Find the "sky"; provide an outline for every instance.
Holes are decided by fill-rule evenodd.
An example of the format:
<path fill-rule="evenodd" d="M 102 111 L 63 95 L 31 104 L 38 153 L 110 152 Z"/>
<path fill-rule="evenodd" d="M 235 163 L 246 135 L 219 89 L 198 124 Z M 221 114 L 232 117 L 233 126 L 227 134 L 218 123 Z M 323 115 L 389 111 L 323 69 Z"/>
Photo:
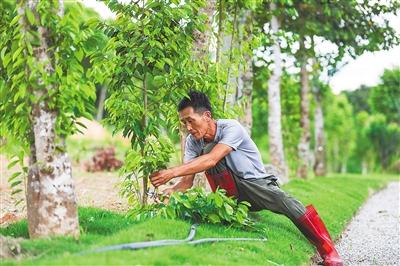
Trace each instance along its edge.
<path fill-rule="evenodd" d="M 358 88 L 362 85 L 371 86 L 375 86 L 380 83 L 380 79 L 385 69 L 392 69 L 400 66 L 400 45 L 387 51 L 367 52 L 355 59 L 350 58 L 345 61 L 349 62 L 337 72 L 333 77 L 329 78 L 329 82 L 333 92 L 337 94 L 344 90 L 354 90 Z M 96 2 L 96 0 L 81 0 L 85 6 L 94 8 L 103 18 L 115 18 L 116 16 L 108 8 L 104 3 Z M 391 19 L 391 26 L 396 29 L 400 35 L 400 17 L 394 15 Z"/>

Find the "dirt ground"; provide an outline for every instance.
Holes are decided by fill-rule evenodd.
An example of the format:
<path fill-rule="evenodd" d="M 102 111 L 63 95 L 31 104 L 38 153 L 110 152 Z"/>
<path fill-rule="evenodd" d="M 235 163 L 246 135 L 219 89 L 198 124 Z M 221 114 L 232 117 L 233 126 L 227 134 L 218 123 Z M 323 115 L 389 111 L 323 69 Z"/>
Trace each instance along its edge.
<path fill-rule="evenodd" d="M 117 195 L 119 188 L 114 186 L 119 182 L 122 181 L 118 176 L 118 172 L 102 172 L 90 173 L 85 171 L 84 166 L 72 163 L 74 184 L 78 203 L 81 206 L 92 206 L 115 211 L 126 211 L 128 207 L 127 200 Z M 20 166 L 15 166 L 10 169 L 7 168 L 9 162 L 4 156 L 0 156 L 0 196 L 1 200 L 0 219 L 0 224 L 3 226 L 7 224 L 21 219 L 26 217 L 25 202 L 21 202 L 19 205 L 15 206 L 15 203 L 26 196 L 23 191 L 14 195 L 11 195 L 12 191 L 19 188 L 24 191 L 24 186 L 22 183 L 10 190 L 11 183 L 7 182 L 13 173 L 20 171 Z"/>

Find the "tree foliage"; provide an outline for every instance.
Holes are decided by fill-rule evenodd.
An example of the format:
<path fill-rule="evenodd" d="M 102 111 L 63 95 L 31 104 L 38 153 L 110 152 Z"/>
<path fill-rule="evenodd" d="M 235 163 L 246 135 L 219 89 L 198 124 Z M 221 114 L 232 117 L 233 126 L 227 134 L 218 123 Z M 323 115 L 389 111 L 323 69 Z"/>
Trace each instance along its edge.
<path fill-rule="evenodd" d="M 400 149 L 399 150 L 400 142 L 400 126 L 395 123 L 390 123 L 388 124 L 385 116 L 381 114 L 376 115 L 372 116 L 366 129 L 366 135 L 369 139 L 373 146 L 377 161 L 379 162 L 383 169 L 385 171 L 395 158 L 399 159 Z"/>
<path fill-rule="evenodd" d="M 158 203 L 158 204 L 143 206 L 128 211 L 128 215 L 136 218 L 140 220 L 153 217 L 162 217 L 172 219 L 177 219 L 188 220 L 195 223 L 201 223 L 222 224 L 239 228 L 244 228 L 261 230 L 261 228 L 257 229 L 255 226 L 255 222 L 248 216 L 249 203 L 245 201 L 238 203 L 237 200 L 226 196 L 226 191 L 222 189 L 218 189 L 213 193 L 206 193 L 205 188 L 192 188 L 185 193 L 177 192 L 171 193 L 168 204 Z M 162 195 L 161 200 L 166 199 Z"/>
<path fill-rule="evenodd" d="M 381 82 L 376 86 L 371 88 L 369 103 L 373 112 L 373 113 L 382 114 L 386 116 L 388 123 L 400 123 L 400 66 L 392 70 L 386 69 L 381 77 Z"/>
<path fill-rule="evenodd" d="M 206 5 L 203 1 L 162 1 L 134 2 L 128 5 L 109 0 L 105 2 L 112 11 L 117 12 L 117 21 L 114 25 L 92 19 L 85 24 L 93 29 L 101 29 L 110 38 L 106 46 L 103 50 L 91 53 L 93 67 L 90 71 L 90 76 L 100 83 L 107 79 L 109 83 L 109 89 L 112 94 L 104 104 L 110 116 L 102 122 L 115 126 L 114 133 L 121 131 L 123 135 L 131 140 L 131 148 L 126 157 L 127 164 L 121 169 L 120 174 L 126 177 L 122 185 L 121 194 L 129 198 L 131 202 L 144 204 L 148 201 L 146 192 L 149 186 L 148 175 L 157 170 L 165 168 L 173 149 L 169 140 L 162 135 L 162 127 L 167 130 L 179 128 L 176 108 L 178 101 L 191 89 L 201 90 L 209 96 L 211 102 L 215 103 L 221 101 L 221 95 L 225 95 L 223 84 L 228 80 L 226 74 L 221 65 L 206 57 L 198 61 L 191 53 L 193 45 L 193 34 L 196 29 L 205 31 L 204 16 L 198 16 L 200 6 Z M 220 104 L 215 104 L 213 110 L 213 117 L 219 117 L 231 113 L 230 108 L 225 108 Z"/>
<path fill-rule="evenodd" d="M 24 166 L 23 157 L 30 154 L 29 148 L 33 141 L 32 126 L 33 122 L 32 105 L 46 103 L 50 109 L 57 110 L 58 115 L 56 122 L 56 133 L 61 136 L 68 136 L 76 132 L 76 119 L 83 116 L 91 119 L 90 110 L 92 110 L 95 97 L 93 85 L 85 75 L 81 62 L 85 53 L 84 43 L 88 38 L 87 32 L 80 31 L 78 26 L 71 17 L 78 16 L 79 10 L 71 7 L 71 12 L 61 17 L 54 12 L 55 6 L 50 2 L 43 1 L 38 4 L 37 10 L 40 15 L 39 22 L 28 9 L 25 14 L 17 14 L 15 10 L 8 9 L 7 16 L 2 16 L 3 20 L 0 26 L 2 33 L 0 44 L 1 50 L 0 83 L 1 103 L 0 110 L 1 136 L 7 140 L 3 148 L 18 158 L 20 165 Z M 46 27 L 51 34 L 49 38 L 49 50 L 53 55 L 53 62 L 38 62 L 34 56 L 34 52 L 40 44 L 42 38 L 33 28 Z M 23 25 L 18 22 L 23 19 L 31 26 L 25 33 L 20 31 Z M 48 88 L 47 92 L 40 97 L 35 95 L 35 91 Z M 53 64 L 54 71 L 50 76 L 46 68 L 47 64 Z M 59 139 L 57 146 L 60 150 L 64 150 Z"/>

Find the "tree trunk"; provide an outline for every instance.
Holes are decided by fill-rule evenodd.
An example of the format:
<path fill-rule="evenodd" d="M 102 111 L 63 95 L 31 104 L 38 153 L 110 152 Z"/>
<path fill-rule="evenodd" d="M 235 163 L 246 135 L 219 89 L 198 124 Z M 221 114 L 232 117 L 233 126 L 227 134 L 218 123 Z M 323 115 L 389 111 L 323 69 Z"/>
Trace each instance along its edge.
<path fill-rule="evenodd" d="M 367 168 L 368 170 L 367 165 L 367 164 L 365 160 L 363 160 L 362 163 L 362 175 L 366 175 L 367 173 Z"/>
<path fill-rule="evenodd" d="M 326 174 L 325 164 L 324 137 L 324 121 L 320 95 L 319 94 L 319 88 L 315 87 L 313 91 L 314 95 L 314 99 L 316 103 L 315 114 L 314 113 L 315 127 L 315 155 L 314 172 L 316 176 L 325 176 Z"/>
<path fill-rule="evenodd" d="M 334 137 L 333 152 L 333 171 L 335 172 L 339 172 L 339 139 L 337 135 L 335 133 Z"/>
<path fill-rule="evenodd" d="M 32 103 L 32 122 L 33 142 L 30 148 L 30 153 L 27 184 L 27 213 L 29 233 L 31 238 L 43 237 L 50 235 L 75 235 L 79 234 L 79 228 L 77 207 L 77 203 L 72 175 L 71 165 L 66 152 L 64 152 L 65 148 L 64 138 L 55 132 L 58 110 L 49 108 L 49 100 L 47 96 L 41 103 Z M 33 55 L 36 62 L 49 62 L 43 67 L 49 77 L 55 72 L 55 62 L 52 52 L 48 50 L 51 43 L 52 34 L 48 29 L 41 26 L 33 27 L 22 17 L 19 22 L 24 26 L 20 29 L 22 33 L 28 30 L 37 31 L 41 37 L 40 44 L 33 49 Z M 35 9 L 38 4 L 38 0 L 30 0 L 22 4 L 18 11 L 19 14 L 25 14 L 25 10 L 28 9 L 33 13 L 39 26 L 40 20 L 39 15 Z M 55 84 L 41 89 L 36 89 L 30 88 L 37 99 L 47 95 L 49 90 L 53 89 L 57 89 Z M 62 0 L 58 0 L 60 11 L 62 17 L 64 8 Z M 38 82 L 39 87 L 43 87 L 44 83 L 40 78 Z"/>
<path fill-rule="evenodd" d="M 206 14 L 208 20 L 204 23 L 206 27 L 203 33 L 196 29 L 193 34 L 194 34 L 194 53 L 196 57 L 195 60 L 202 60 L 208 52 L 208 44 L 209 44 L 212 32 L 212 26 L 213 18 L 216 8 L 217 0 L 206 0 L 206 8 L 200 8 L 199 13 L 202 14 Z M 182 155 L 182 162 L 184 162 L 184 155 L 186 143 L 186 140 L 188 133 L 187 131 L 180 128 L 181 136 L 180 138 Z M 196 175 L 193 187 L 201 187 L 206 188 L 206 178 L 204 174 L 200 175 Z"/>
<path fill-rule="evenodd" d="M 207 0 L 206 3 L 206 7 L 204 8 L 200 8 L 199 11 L 200 14 L 205 14 L 207 17 L 207 22 L 206 20 L 204 24 L 205 24 L 206 28 L 203 33 L 196 29 L 193 34 L 194 34 L 194 38 L 195 40 L 193 44 L 197 59 L 202 59 L 208 52 L 208 46 L 210 39 L 212 31 L 212 28 L 213 16 L 215 12 L 217 3 L 217 0 Z"/>
<path fill-rule="evenodd" d="M 251 135 L 252 123 L 253 122 L 252 115 L 252 103 L 253 81 L 253 70 L 252 55 L 245 53 L 244 57 L 246 61 L 246 65 L 244 67 L 240 67 L 239 71 L 243 70 L 244 71 L 240 78 L 239 86 L 238 90 L 241 90 L 243 102 L 243 106 L 244 116 L 239 118 L 239 121 L 243 126 L 249 135 Z M 244 29 L 245 33 L 243 38 L 244 42 L 249 42 L 252 38 L 252 32 L 253 18 L 251 10 L 245 10 L 243 17 L 239 19 L 239 24 L 244 24 Z"/>
<path fill-rule="evenodd" d="M 274 62 L 275 66 L 268 81 L 268 105 L 269 107 L 268 128 L 270 151 L 271 164 L 277 167 L 280 171 L 286 175 L 288 174 L 286 170 L 284 154 L 282 133 L 281 116 L 280 82 L 282 74 L 282 62 L 280 46 L 278 37 L 276 35 L 279 29 L 279 25 L 277 17 L 273 16 L 271 22 L 271 28 L 273 33 L 272 37 L 274 41 L 273 54 Z M 276 4 L 270 2 L 270 8 L 273 13 L 276 9 Z"/>
<path fill-rule="evenodd" d="M 98 105 L 98 110 L 96 118 L 97 121 L 101 121 L 103 118 L 104 110 L 103 106 L 106 96 L 107 90 L 106 86 L 102 85 L 104 86 L 101 87 L 99 100 Z"/>
<path fill-rule="evenodd" d="M 341 174 L 346 174 L 347 170 L 347 164 L 345 160 L 343 163 L 342 161 L 341 168 Z"/>
<path fill-rule="evenodd" d="M 309 107 L 309 82 L 307 70 L 306 68 L 307 64 L 307 54 L 304 42 L 304 38 L 301 38 L 300 43 L 301 68 L 301 106 L 300 127 L 302 131 L 299 144 L 298 145 L 298 156 L 300 165 L 298 167 L 296 175 L 297 177 L 306 178 L 307 176 L 309 160 L 310 132 Z"/>

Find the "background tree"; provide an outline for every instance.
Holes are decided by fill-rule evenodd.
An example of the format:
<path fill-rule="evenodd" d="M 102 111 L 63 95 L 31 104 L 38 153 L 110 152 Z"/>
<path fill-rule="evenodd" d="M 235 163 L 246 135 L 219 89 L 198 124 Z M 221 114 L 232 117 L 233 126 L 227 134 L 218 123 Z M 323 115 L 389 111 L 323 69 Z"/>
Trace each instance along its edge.
<path fill-rule="evenodd" d="M 326 120 L 325 127 L 329 146 L 327 150 L 327 155 L 331 162 L 330 167 L 331 171 L 345 173 L 347 170 L 347 161 L 354 148 L 355 133 L 354 128 L 354 119 L 352 115 L 352 106 L 349 104 L 345 95 L 337 95 L 327 92 L 327 98 L 325 102 L 329 102 L 329 104 L 325 104 L 324 113 L 326 113 Z"/>
<path fill-rule="evenodd" d="M 400 66 L 392 70 L 385 69 L 383 75 L 379 78 L 381 78 L 381 82 L 376 86 L 371 88 L 369 103 L 371 107 L 373 113 L 380 113 L 385 115 L 388 123 L 400 123 Z"/>
<path fill-rule="evenodd" d="M 347 96 L 349 103 L 351 103 L 353 107 L 354 115 L 357 115 L 359 112 L 364 111 L 368 113 L 369 114 L 371 114 L 371 110 L 370 106 L 368 102 L 370 95 L 371 88 L 365 85 L 361 85 L 359 88 L 353 91 L 342 91 L 341 93 L 345 94 Z"/>
<path fill-rule="evenodd" d="M 373 146 L 376 158 L 383 170 L 385 172 L 394 159 L 399 156 L 400 134 L 400 126 L 395 123 L 387 123 L 385 116 L 381 114 L 373 115 L 370 120 L 366 130 L 366 134 Z"/>
<path fill-rule="evenodd" d="M 1 45 L 2 66 L 1 71 L 1 95 L 0 120 L 1 134 L 6 139 L 3 149 L 17 157 L 9 166 L 19 163 L 24 171 L 11 175 L 12 188 L 26 179 L 26 196 L 29 233 L 32 238 L 56 234 L 65 234 L 74 235 L 79 234 L 77 204 L 72 176 L 72 171 L 65 147 L 65 138 L 76 131 L 76 118 L 83 116 L 91 119 L 89 112 L 95 98 L 94 87 L 85 77 L 83 69 L 80 63 L 85 53 L 83 45 L 86 35 L 81 32 L 77 24 L 69 17 L 78 15 L 76 9 L 64 16 L 64 1 L 50 1 L 18 1 L 17 13 L 10 12 L 6 19 L 2 20 L 1 28 L 6 30 L 2 32 Z M 29 155 L 29 167 L 24 166 L 24 155 Z"/>

